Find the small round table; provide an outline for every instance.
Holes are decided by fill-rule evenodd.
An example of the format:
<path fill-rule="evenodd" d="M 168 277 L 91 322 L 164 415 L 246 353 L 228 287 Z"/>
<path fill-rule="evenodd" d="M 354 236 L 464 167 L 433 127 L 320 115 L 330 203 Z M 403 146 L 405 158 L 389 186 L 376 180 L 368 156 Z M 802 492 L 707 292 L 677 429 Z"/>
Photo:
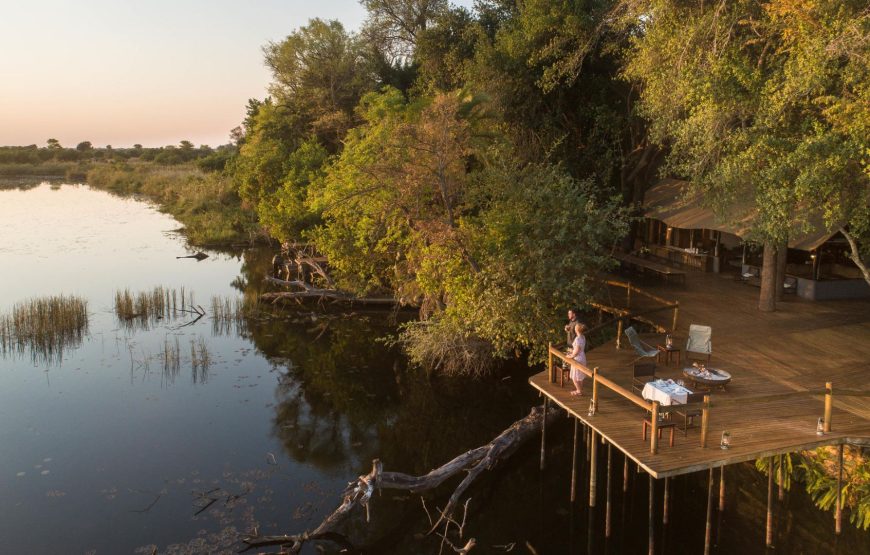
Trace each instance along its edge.
<path fill-rule="evenodd" d="M 688 367 L 683 369 L 683 375 L 694 384 L 695 388 L 708 389 L 720 388 L 724 389 L 727 384 L 731 381 L 732 377 L 730 373 L 721 369 L 709 368 L 703 370 L 693 367 Z"/>
<path fill-rule="evenodd" d="M 666 365 L 670 365 L 672 354 L 676 352 L 677 362 L 678 366 L 681 362 L 681 349 L 674 345 L 669 346 L 658 344 L 657 348 L 659 352 L 657 358 L 659 363 L 664 356 Z"/>

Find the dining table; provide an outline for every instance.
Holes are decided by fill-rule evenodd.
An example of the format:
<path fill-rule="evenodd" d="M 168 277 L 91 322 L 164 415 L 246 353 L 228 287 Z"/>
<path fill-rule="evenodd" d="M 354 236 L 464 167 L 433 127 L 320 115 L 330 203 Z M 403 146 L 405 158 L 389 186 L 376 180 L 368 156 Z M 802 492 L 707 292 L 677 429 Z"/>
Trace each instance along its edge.
<path fill-rule="evenodd" d="M 686 404 L 688 396 L 692 391 L 671 379 L 658 379 L 646 383 L 640 395 L 645 399 L 651 401 L 658 401 L 661 406 L 679 404 Z"/>

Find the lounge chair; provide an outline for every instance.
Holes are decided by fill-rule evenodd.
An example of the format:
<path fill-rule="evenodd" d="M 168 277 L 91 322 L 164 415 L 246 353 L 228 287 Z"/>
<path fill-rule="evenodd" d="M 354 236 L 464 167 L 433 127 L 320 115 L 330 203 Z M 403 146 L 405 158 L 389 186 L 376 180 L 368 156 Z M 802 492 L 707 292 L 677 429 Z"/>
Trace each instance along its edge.
<path fill-rule="evenodd" d="M 659 353 L 658 349 L 642 341 L 633 327 L 629 326 L 624 331 L 625 334 L 633 348 L 639 356 L 636 360 L 640 360 L 642 358 L 648 358 L 657 357 Z"/>
<path fill-rule="evenodd" d="M 690 359 L 691 355 L 700 355 L 709 361 L 712 353 L 712 343 L 711 339 L 712 331 L 712 327 L 700 325 L 691 324 L 689 328 L 689 335 L 686 348 L 686 358 Z"/>

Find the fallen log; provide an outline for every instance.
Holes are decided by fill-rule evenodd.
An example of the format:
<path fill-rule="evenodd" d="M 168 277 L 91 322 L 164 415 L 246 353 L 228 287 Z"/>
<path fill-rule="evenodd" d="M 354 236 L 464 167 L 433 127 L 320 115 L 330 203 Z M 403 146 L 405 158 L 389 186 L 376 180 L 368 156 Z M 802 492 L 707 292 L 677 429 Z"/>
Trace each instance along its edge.
<path fill-rule="evenodd" d="M 349 483 L 342 495 L 342 503 L 314 529 L 293 535 L 263 536 L 243 536 L 242 540 L 249 549 L 270 545 L 282 545 L 292 553 L 298 553 L 306 542 L 317 540 L 329 540 L 329 534 L 338 534 L 335 530 L 356 508 L 363 508 L 366 512 L 366 521 L 370 520 L 370 501 L 375 490 L 386 489 L 404 490 L 414 494 L 436 489 L 449 479 L 465 472 L 465 476 L 454 490 L 445 507 L 431 525 L 430 535 L 443 524 L 450 524 L 461 497 L 483 472 L 492 469 L 509 457 L 524 443 L 540 432 L 544 416 L 543 407 L 534 407 L 527 416 L 511 425 L 487 444 L 465 452 L 425 475 L 415 476 L 397 472 L 384 471 L 380 460 L 374 459 L 371 472 Z M 559 415 L 559 409 L 551 408 L 545 416 L 549 423 Z M 475 544 L 473 537 L 466 545 L 462 553 L 467 553 Z"/>
<path fill-rule="evenodd" d="M 314 299 L 368 305 L 379 305 L 394 306 L 399 304 L 399 300 L 391 297 L 358 297 L 350 293 L 334 289 L 317 288 L 299 280 L 284 280 L 267 276 L 264 280 L 275 284 L 290 287 L 300 287 L 303 291 L 273 292 L 268 292 L 260 295 L 260 299 L 267 301 L 276 302 L 280 300 L 291 300 Z"/>
<path fill-rule="evenodd" d="M 180 259 L 191 258 L 200 261 L 204 259 L 209 257 L 209 255 L 201 251 L 197 251 L 195 254 L 191 255 L 181 256 L 177 256 L 176 259 Z"/>

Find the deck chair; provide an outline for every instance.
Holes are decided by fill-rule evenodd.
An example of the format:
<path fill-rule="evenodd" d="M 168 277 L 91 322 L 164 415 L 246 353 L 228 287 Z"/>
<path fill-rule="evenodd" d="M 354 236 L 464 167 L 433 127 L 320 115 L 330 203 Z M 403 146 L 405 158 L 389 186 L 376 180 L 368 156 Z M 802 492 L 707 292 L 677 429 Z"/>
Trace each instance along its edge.
<path fill-rule="evenodd" d="M 625 334 L 633 348 L 639 356 L 635 361 L 645 358 L 657 357 L 659 352 L 658 349 L 651 346 L 640 339 L 635 329 L 631 325 L 624 330 Z"/>
<path fill-rule="evenodd" d="M 698 355 L 705 356 L 707 361 L 709 361 L 712 353 L 712 343 L 711 339 L 712 331 L 712 327 L 700 325 L 691 324 L 689 328 L 689 335 L 686 347 L 686 356 L 688 360 L 691 355 Z"/>
<path fill-rule="evenodd" d="M 656 379 L 655 373 L 656 367 L 655 362 L 644 361 L 642 362 L 636 362 L 633 366 L 632 389 L 636 391 L 640 395 L 644 387 L 647 383 Z"/>
<path fill-rule="evenodd" d="M 701 416 L 702 412 L 702 408 L 687 408 L 680 410 L 675 410 L 676 414 L 684 418 L 684 424 L 683 429 L 684 433 L 684 437 L 686 437 L 688 428 L 690 425 L 694 426 L 694 419 Z M 686 404 L 688 405 L 703 402 L 705 393 L 688 393 Z"/>

